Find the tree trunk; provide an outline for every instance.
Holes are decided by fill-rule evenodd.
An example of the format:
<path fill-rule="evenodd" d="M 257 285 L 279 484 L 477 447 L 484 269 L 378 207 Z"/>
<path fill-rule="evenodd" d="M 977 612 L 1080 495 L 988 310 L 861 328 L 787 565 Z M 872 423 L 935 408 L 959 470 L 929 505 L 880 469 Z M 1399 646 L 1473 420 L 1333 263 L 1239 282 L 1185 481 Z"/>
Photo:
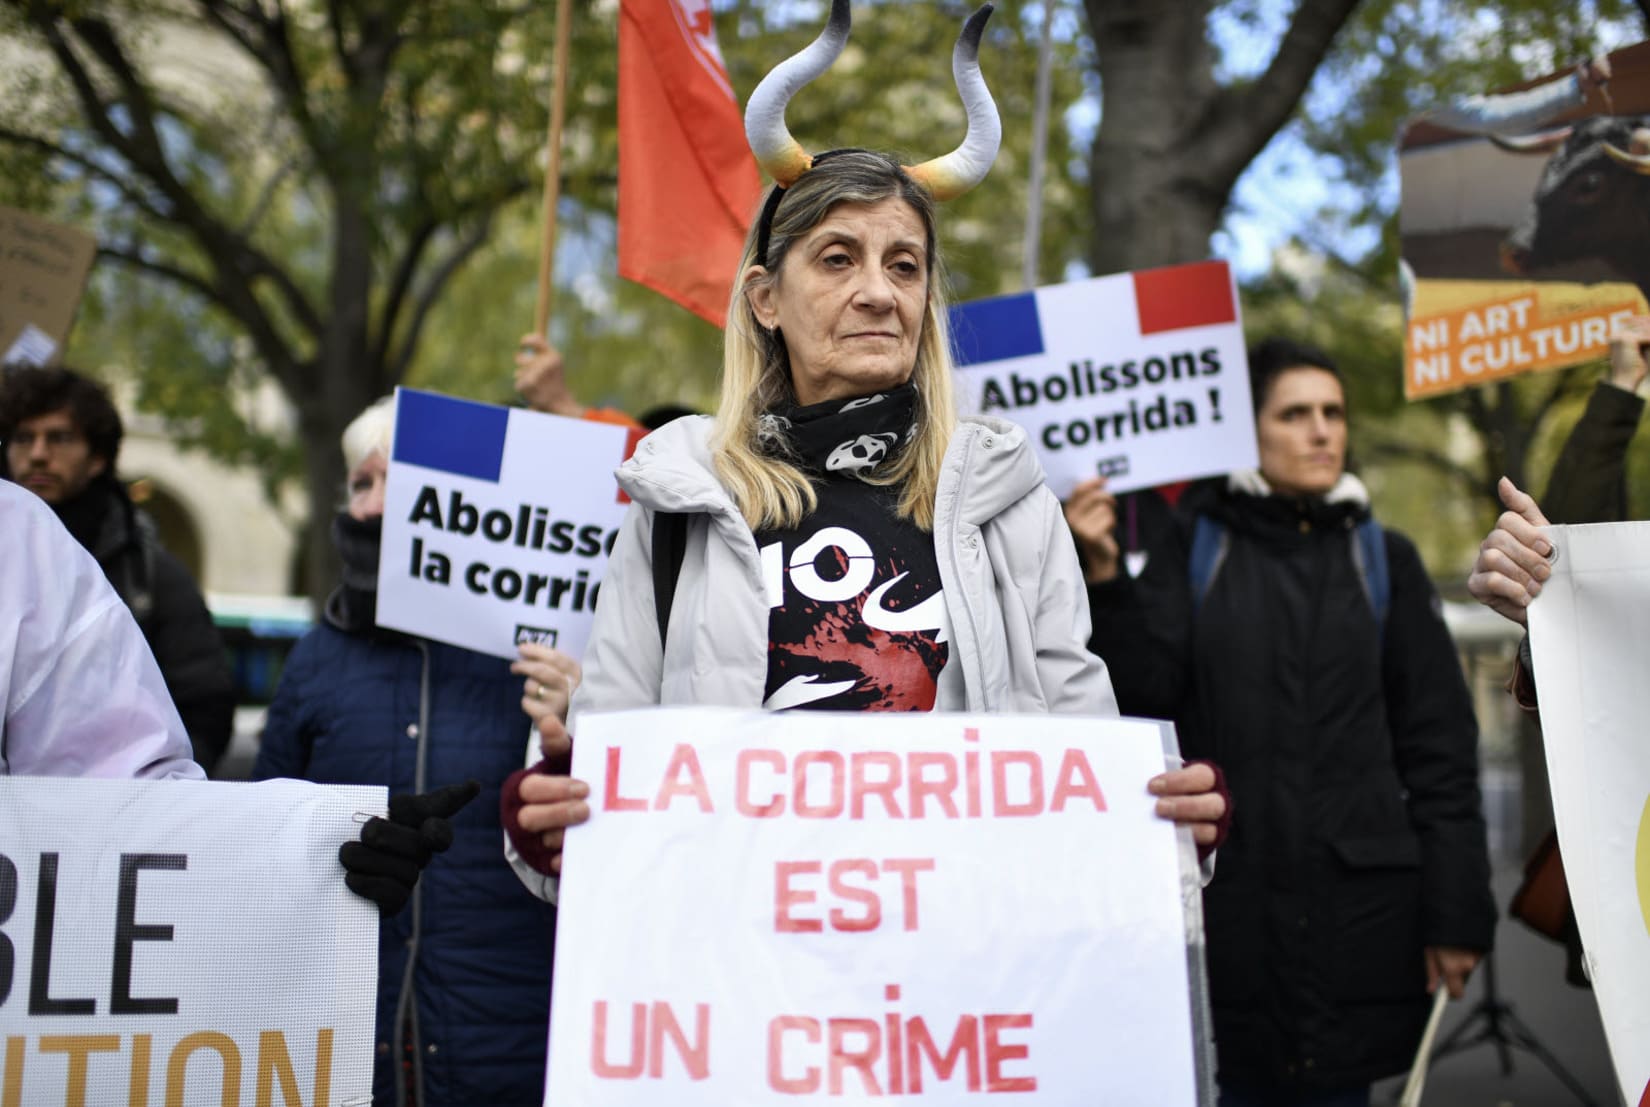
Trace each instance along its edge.
<path fill-rule="evenodd" d="M 309 395 L 290 397 L 299 409 L 299 426 L 305 454 L 305 485 L 310 507 L 310 525 L 306 544 L 307 592 L 319 605 L 338 582 L 340 563 L 331 540 L 331 521 L 347 477 L 340 436 L 352 420 L 394 383 L 385 381 L 384 365 L 369 358 L 370 296 L 372 269 L 367 222 L 360 210 L 343 191 L 334 189 L 334 217 L 328 315 L 311 375 L 316 384 Z"/>
<path fill-rule="evenodd" d="M 1215 90 L 1212 75 L 1213 61 L 1206 34 L 1208 0 L 1170 0 L 1149 4 L 1111 0 L 1090 0 L 1087 5 L 1103 82 L 1103 107 L 1090 158 L 1095 223 L 1089 258 L 1096 274 L 1199 260 L 1207 256 L 1209 239 L 1219 223 L 1227 196 L 1200 188 L 1187 170 L 1200 166 L 1191 139 Z"/>
<path fill-rule="evenodd" d="M 333 507 L 340 503 L 345 479 L 343 456 L 339 439 L 341 432 L 331 429 L 331 420 L 320 420 L 300 415 L 300 434 L 303 445 L 305 494 L 309 509 L 309 522 L 302 532 L 304 543 L 301 553 L 303 558 L 302 587 L 316 607 L 318 615 L 327 597 L 340 581 L 341 562 L 331 538 Z"/>
<path fill-rule="evenodd" d="M 1085 0 L 1102 83 L 1102 115 L 1090 156 L 1095 223 L 1089 258 L 1095 272 L 1106 273 L 1194 261 L 1208 257 L 1210 237 L 1218 227 L 1238 177 L 1292 115 L 1309 81 L 1359 0 L 1298 0 L 1266 70 L 1253 80 L 1222 85 L 1215 78 L 1216 58 L 1208 27 L 1213 0 Z"/>

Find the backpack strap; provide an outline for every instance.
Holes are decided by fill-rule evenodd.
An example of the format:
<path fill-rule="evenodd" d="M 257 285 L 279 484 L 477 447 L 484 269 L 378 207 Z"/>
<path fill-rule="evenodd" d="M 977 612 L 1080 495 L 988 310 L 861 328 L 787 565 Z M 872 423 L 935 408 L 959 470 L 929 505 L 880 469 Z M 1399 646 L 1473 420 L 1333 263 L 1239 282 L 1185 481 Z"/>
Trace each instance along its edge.
<path fill-rule="evenodd" d="M 676 586 L 685 554 L 688 518 L 685 514 L 656 512 L 653 519 L 652 538 L 652 563 L 654 590 L 660 644 L 662 649 L 666 641 L 668 624 Z"/>
<path fill-rule="evenodd" d="M 1367 599 L 1375 615 L 1383 636 L 1390 604 L 1391 586 L 1384 530 L 1372 516 L 1359 523 L 1351 533 L 1351 554 Z"/>
<path fill-rule="evenodd" d="M 1361 521 L 1350 533 L 1351 557 L 1363 590 L 1383 635 L 1390 606 L 1391 585 L 1384 530 L 1372 516 Z M 1205 597 L 1229 550 L 1231 537 L 1223 525 L 1206 515 L 1199 515 L 1196 520 L 1188 567 L 1194 612 Z"/>
<path fill-rule="evenodd" d="M 1193 611 L 1197 609 L 1206 595 L 1229 550 L 1230 537 L 1225 527 L 1207 515 L 1199 514 L 1196 519 L 1188 566 Z"/>

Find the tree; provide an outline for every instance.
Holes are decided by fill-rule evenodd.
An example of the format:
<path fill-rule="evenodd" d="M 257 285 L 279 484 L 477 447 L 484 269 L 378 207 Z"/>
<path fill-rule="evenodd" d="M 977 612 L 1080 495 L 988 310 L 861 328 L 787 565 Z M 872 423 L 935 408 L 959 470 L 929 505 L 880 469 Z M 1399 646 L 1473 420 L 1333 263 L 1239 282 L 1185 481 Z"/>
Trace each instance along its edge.
<path fill-rule="evenodd" d="M 0 0 L 0 33 L 31 47 L 31 70 L 0 133 L 30 190 L 11 199 L 91 223 L 103 242 L 100 265 L 71 353 L 92 349 L 133 363 L 142 404 L 168 413 L 184 440 L 265 470 L 271 491 L 300 466 L 311 517 L 324 520 L 334 505 L 342 469 L 338 433 L 359 409 L 400 382 L 418 383 L 505 401 L 513 339 L 530 326 L 539 183 L 553 5 L 506 0 L 109 0 Z M 797 101 L 792 128 L 818 148 L 846 142 L 931 154 L 961 138 L 962 116 L 949 82 L 949 51 L 968 5 L 878 3 L 863 13 L 851 47 L 836 69 Z M 615 286 L 610 255 L 567 271 L 565 250 L 553 337 L 565 348 L 580 395 L 644 407 L 661 399 L 711 400 L 720 334 L 651 292 Z M 560 239 L 569 250 L 611 253 L 616 155 L 614 0 L 581 0 L 576 6 Z M 946 217 L 955 283 L 964 296 L 1000 292 L 1017 271 L 1027 132 L 1011 128 L 994 190 L 964 199 Z M 741 99 L 774 62 L 818 33 L 814 13 L 746 0 L 717 4 L 722 43 Z M 1009 118 L 1030 115 L 1035 29 L 999 15 L 989 32 L 984 65 Z M 1063 169 L 1053 174 L 1045 265 L 1055 272 L 1075 255 L 1069 228 L 1083 226 L 1081 195 Z M 233 397 L 269 377 L 296 409 L 296 442 L 254 419 Z M 312 593 L 336 578 L 325 526 L 310 526 L 307 559 Z M 1056 97 L 1080 95 L 1075 65 L 1061 67 Z M 1067 137 L 1057 128 L 1052 156 L 1065 166 Z"/>
<path fill-rule="evenodd" d="M 1104 110 L 1092 144 L 1090 163 L 1094 226 L 1090 257 L 1095 272 L 1105 273 L 1190 261 L 1206 256 L 1212 235 L 1219 228 L 1238 178 L 1292 116 L 1313 77 L 1359 0 L 1299 0 L 1263 74 L 1251 80 L 1218 80 L 1220 54 L 1209 34 L 1213 0 L 1084 0 L 1105 105 L 1118 105 L 1124 110 Z"/>
<path fill-rule="evenodd" d="M 287 5 L 275 0 L 135 0 L 96 4 L 61 0 L 4 0 L 0 28 L 51 60 L 34 79 L 28 110 L 0 125 L 0 141 L 43 159 L 81 208 L 98 213 L 101 258 L 137 271 L 166 290 L 149 301 L 173 324 L 196 328 L 207 346 L 197 386 L 230 380 L 235 368 L 232 338 L 244 343 L 246 358 L 275 380 L 294 408 L 307 497 L 313 513 L 324 516 L 334 502 L 343 466 L 338 435 L 352 415 L 404 378 L 416 355 L 426 324 L 453 275 L 485 243 L 500 205 L 530 190 L 542 137 L 544 69 L 524 56 L 529 43 L 550 41 L 544 5 L 489 0 L 444 4 L 391 0 L 342 0 L 324 5 Z M 334 561 L 324 526 L 310 528 L 310 581 L 330 582 Z M 233 435 L 256 439 L 257 430 L 219 403 L 201 396 L 193 407 L 212 410 Z M 191 60 L 177 57 L 180 42 L 202 53 Z M 207 85 L 189 64 L 204 65 L 216 80 Z"/>
<path fill-rule="evenodd" d="M 1090 151 L 1095 235 L 1088 256 L 1099 273 L 1192 260 L 1208 253 L 1210 237 L 1230 214 L 1235 184 L 1264 147 L 1287 148 L 1300 171 L 1333 184 L 1332 201 L 1320 209 L 1294 211 L 1295 251 L 1316 258 L 1310 277 L 1279 270 L 1244 289 L 1251 331 L 1272 327 L 1310 336 L 1336 356 L 1348 373 L 1363 461 L 1434 479 L 1383 482 L 1425 494 L 1392 515 L 1415 519 L 1418 532 L 1464 516 L 1461 534 L 1481 533 L 1501 473 L 1528 482 L 1531 459 L 1550 455 L 1545 444 L 1584 388 L 1586 371 L 1517 379 L 1410 406 L 1402 399 L 1396 180 L 1391 154 L 1404 121 L 1456 96 L 1500 87 L 1624 44 L 1643 34 L 1642 5 L 1610 0 L 1555 5 L 1538 0 L 1473 3 L 1462 0 L 1229 0 L 1174 0 L 1155 4 L 1086 0 L 1103 111 Z M 1478 442 L 1475 451 L 1448 448 L 1453 429 L 1464 425 Z M 1450 542 L 1426 543 L 1433 564 L 1455 560 Z"/>

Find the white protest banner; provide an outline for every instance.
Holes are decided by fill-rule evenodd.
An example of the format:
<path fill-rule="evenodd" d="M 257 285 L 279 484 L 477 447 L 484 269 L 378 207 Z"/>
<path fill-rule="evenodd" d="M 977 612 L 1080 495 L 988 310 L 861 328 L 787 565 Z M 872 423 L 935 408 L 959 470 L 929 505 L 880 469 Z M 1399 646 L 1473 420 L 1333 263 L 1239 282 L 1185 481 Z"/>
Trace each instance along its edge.
<path fill-rule="evenodd" d="M 1079 481 L 1104 474 L 1112 491 L 1122 492 L 1257 465 L 1244 341 L 1233 280 L 1225 262 L 1211 261 L 1083 280 L 954 306 L 950 319 L 964 409 L 1008 418 L 1027 429 L 1055 494 L 1064 500 Z"/>
<path fill-rule="evenodd" d="M 1600 1012 L 1623 1097 L 1628 1104 L 1650 1104 L 1650 741 L 1646 740 L 1644 721 L 1650 714 L 1650 691 L 1644 679 L 1645 658 L 1650 657 L 1650 522 L 1551 527 L 1547 533 L 1556 550 L 1552 575 L 1527 613 L 1548 768 L 1564 868 Z"/>
<path fill-rule="evenodd" d="M 1029 1104 L 1186 1105 L 1209 1101 L 1211 1075 L 1201 1023 L 1201 903 L 1191 838 L 1155 816 L 1145 781 L 1164 769 L 1168 725 L 1136 720 L 1004 715 L 781 713 L 692 708 L 581 716 L 573 770 L 591 786 L 591 821 L 569 832 L 562 874 L 546 1103 L 601 1107 L 760 1105 L 889 1097 L 953 1105 L 974 1094 L 1010 1093 Z"/>
<path fill-rule="evenodd" d="M 196 781 L 133 781 L 0 777 L 0 1106 L 92 1104 L 108 1107 L 193 1104 L 312 1107 L 371 1104 L 378 931 L 377 909 L 346 889 L 337 855 L 340 843 L 359 834 L 356 812 L 384 812 L 385 789 L 276 781 L 254 784 Z"/>
<path fill-rule="evenodd" d="M 378 585 L 378 625 L 513 659 L 519 641 L 543 642 L 578 657 L 588 638 L 600 583 L 627 504 L 612 475 L 642 433 L 611 424 L 561 417 L 398 388 L 395 441 L 388 471 Z"/>

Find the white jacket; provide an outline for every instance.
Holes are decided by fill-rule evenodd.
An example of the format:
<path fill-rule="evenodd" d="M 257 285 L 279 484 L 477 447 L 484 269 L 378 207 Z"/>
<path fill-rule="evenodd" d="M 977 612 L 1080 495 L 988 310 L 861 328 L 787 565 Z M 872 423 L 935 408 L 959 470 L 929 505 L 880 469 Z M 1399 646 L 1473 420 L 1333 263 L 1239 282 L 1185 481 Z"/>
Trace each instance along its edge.
<path fill-rule="evenodd" d="M 66 530 L 45 503 L 22 487 L 0 480 L 0 775 L 203 779 L 206 773 L 192 760 L 191 745 L 140 628 L 95 561 Z"/>
<path fill-rule="evenodd" d="M 767 678 L 769 613 L 758 550 L 751 530 L 714 474 L 709 443 L 713 419 L 691 416 L 651 433 L 616 474 L 633 503 L 611 555 L 583 664 L 584 678 L 572 701 L 568 729 L 576 734 L 578 715 L 659 704 L 761 707 Z M 935 710 L 1118 715 L 1116 700 L 1103 662 L 1085 648 L 1090 635 L 1089 604 L 1072 536 L 1021 427 L 999 419 L 973 416 L 959 423 L 947 451 L 937 495 L 934 538 L 951 635 L 950 657 L 939 675 Z M 685 549 L 662 651 L 654 602 L 651 535 L 655 511 L 690 514 Z M 530 890 L 552 900 L 555 884 L 523 863 L 507 843 L 506 853 Z"/>
<path fill-rule="evenodd" d="M 648 436 L 617 476 L 634 503 L 612 553 L 568 726 L 576 732 L 577 714 L 658 704 L 760 707 L 768 670 L 768 608 L 757 547 L 751 530 L 713 473 L 709 443 L 712 419 L 696 417 L 677 421 Z M 1022 429 L 1005 421 L 981 417 L 960 423 L 947 450 L 936 503 L 934 539 L 952 638 L 949 661 L 940 673 L 936 710 L 1116 715 L 1116 704 L 1103 662 L 1086 649 L 1091 628 L 1086 593 L 1072 538 Z M 686 545 L 662 653 L 652 586 L 651 529 L 656 511 L 690 514 Z"/>

